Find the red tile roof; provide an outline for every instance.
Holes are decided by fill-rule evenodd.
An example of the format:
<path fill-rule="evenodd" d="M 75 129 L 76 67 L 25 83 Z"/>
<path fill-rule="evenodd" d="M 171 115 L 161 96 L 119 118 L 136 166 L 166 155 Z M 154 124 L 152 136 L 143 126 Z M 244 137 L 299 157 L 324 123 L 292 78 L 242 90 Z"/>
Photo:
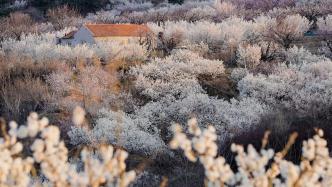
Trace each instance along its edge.
<path fill-rule="evenodd" d="M 150 30 L 146 25 L 128 24 L 86 24 L 85 27 L 90 31 L 91 31 L 94 37 L 108 37 L 112 36 L 125 37 L 139 37 L 147 34 Z"/>

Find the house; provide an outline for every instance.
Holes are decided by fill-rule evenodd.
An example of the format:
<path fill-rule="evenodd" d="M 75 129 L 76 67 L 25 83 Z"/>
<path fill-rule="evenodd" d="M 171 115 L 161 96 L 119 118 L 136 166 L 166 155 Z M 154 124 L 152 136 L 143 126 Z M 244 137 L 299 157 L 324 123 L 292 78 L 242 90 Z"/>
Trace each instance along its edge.
<path fill-rule="evenodd" d="M 148 36 L 151 32 L 149 28 L 145 25 L 131 24 L 87 24 L 82 26 L 79 30 L 68 33 L 63 37 L 59 39 L 58 43 L 61 44 L 74 46 L 80 44 L 93 44 L 104 41 L 117 41 L 125 44 L 132 41 L 134 42 L 138 42 L 142 43 Z"/>

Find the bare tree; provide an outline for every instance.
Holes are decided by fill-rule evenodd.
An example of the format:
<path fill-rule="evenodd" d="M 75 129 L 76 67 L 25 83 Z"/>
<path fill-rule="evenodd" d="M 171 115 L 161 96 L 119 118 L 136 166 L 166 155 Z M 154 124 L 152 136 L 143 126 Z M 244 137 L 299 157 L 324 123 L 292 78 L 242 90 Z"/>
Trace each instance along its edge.
<path fill-rule="evenodd" d="M 31 17 L 27 14 L 16 12 L 15 13 L 11 13 L 9 16 L 2 19 L 0 19 L 0 40 L 2 40 L 5 38 L 9 38 L 20 39 L 20 38 L 23 33 L 27 33 L 36 32 L 36 25 L 34 21 Z"/>
<path fill-rule="evenodd" d="M 273 40 L 280 44 L 285 48 L 288 49 L 294 41 L 300 40 L 304 35 L 305 32 L 309 30 L 311 24 L 308 19 L 299 15 L 300 14 L 295 14 L 297 15 L 292 15 L 282 18 L 277 19 L 275 25 L 271 27 L 269 35 Z"/>
<path fill-rule="evenodd" d="M 50 8 L 47 12 L 47 17 L 48 19 L 53 25 L 56 30 L 64 29 L 66 27 L 79 25 L 81 18 L 80 14 L 75 9 L 71 8 L 67 5 L 65 5 L 63 6 L 58 7 L 51 9 Z"/>

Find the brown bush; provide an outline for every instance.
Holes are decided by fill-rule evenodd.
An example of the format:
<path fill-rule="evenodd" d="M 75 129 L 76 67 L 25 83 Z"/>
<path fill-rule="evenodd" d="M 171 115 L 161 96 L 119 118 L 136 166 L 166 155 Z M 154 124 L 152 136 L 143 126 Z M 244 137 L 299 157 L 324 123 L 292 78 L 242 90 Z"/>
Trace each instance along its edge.
<path fill-rule="evenodd" d="M 32 111 L 36 111 L 40 112 L 45 113 L 46 110 L 51 110 L 46 106 L 49 101 L 51 97 L 48 86 L 40 79 L 35 79 L 28 76 L 23 79 L 17 79 L 10 82 L 5 82 L 0 89 L 0 96 L 2 115 L 7 118 L 22 121 L 22 116 L 26 116 Z"/>
<path fill-rule="evenodd" d="M 38 78 L 44 79 L 45 76 L 57 70 L 62 70 L 68 68 L 66 64 L 62 62 L 56 61 L 51 61 L 40 63 L 35 63 L 33 59 L 27 58 L 21 59 L 14 55 L 10 55 L 6 56 L 0 57 L 0 82 L 13 80 L 14 79 L 18 79 L 23 77 L 30 76 L 36 78 L 40 77 Z"/>
<path fill-rule="evenodd" d="M 44 114 L 53 110 L 49 103 L 51 100 L 52 96 L 49 91 L 49 87 L 45 81 L 46 76 L 57 70 L 62 70 L 68 67 L 64 63 L 52 61 L 43 63 L 36 63 L 31 59 L 27 58 L 23 60 L 11 55 L 9 56 L 4 56 L 0 57 L 0 112 L 1 116 L 19 121 L 24 121 L 21 116 L 26 116 L 32 111 L 36 111 Z"/>
<path fill-rule="evenodd" d="M 29 33 L 36 32 L 36 24 L 34 20 L 27 14 L 22 13 L 18 12 L 13 12 L 15 13 L 12 13 L 7 17 L 0 19 L 0 40 L 2 40 L 8 38 L 20 39 L 21 35 L 24 33 Z"/>
<path fill-rule="evenodd" d="M 75 71 L 75 72 L 69 69 L 65 71 L 57 71 L 47 76 L 47 81 L 51 88 L 54 95 L 54 99 L 52 103 L 57 106 L 64 112 L 68 112 L 73 110 L 75 106 L 79 105 L 84 107 L 90 114 L 95 114 L 100 109 L 109 105 L 105 103 L 110 95 L 116 90 L 118 81 L 116 76 L 117 72 L 110 73 L 99 66 L 79 66 Z"/>

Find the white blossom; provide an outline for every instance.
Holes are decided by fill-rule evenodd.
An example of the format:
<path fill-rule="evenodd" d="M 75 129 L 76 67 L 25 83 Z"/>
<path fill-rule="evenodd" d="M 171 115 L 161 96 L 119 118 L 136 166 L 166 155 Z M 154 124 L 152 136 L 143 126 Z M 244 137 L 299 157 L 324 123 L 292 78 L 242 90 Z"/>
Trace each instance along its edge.
<path fill-rule="evenodd" d="M 204 166 L 206 182 L 210 186 L 242 186 L 265 187 L 272 185 L 278 187 L 295 186 L 293 185 L 304 186 L 323 186 L 331 184 L 331 173 L 332 169 L 329 165 L 332 161 L 327 146 L 327 142 L 322 138 L 323 134 L 322 130 L 318 130 L 317 134 L 313 138 L 303 142 L 302 153 L 302 159 L 299 166 L 289 161 L 285 160 L 282 152 L 276 152 L 272 149 L 262 149 L 258 152 L 250 143 L 246 150 L 240 145 L 232 144 L 231 150 L 236 153 L 235 161 L 238 167 L 233 171 L 222 156 L 217 156 L 217 150 L 215 129 L 211 126 L 206 129 L 202 130 L 202 134 L 195 134 L 195 131 L 189 131 L 192 138 L 188 138 L 179 125 L 173 126 L 174 136 L 170 144 L 171 149 L 182 149 L 186 157 L 193 162 L 199 161 Z M 195 120 L 191 120 L 190 124 L 191 128 L 199 129 Z M 295 142 L 289 142 L 290 145 Z"/>
<path fill-rule="evenodd" d="M 332 15 L 327 15 L 326 17 L 322 17 L 318 18 L 317 23 L 319 30 L 325 32 L 332 32 Z"/>
<path fill-rule="evenodd" d="M 49 125 L 46 118 L 39 119 L 39 116 L 35 113 L 31 113 L 28 119 L 27 125 L 21 125 L 20 128 L 25 127 L 25 136 L 19 136 L 20 130 L 17 131 L 17 125 L 14 121 L 10 123 L 10 133 L 0 140 L 0 186 L 8 187 L 11 186 L 23 187 L 44 185 L 59 186 L 81 186 L 79 187 L 98 186 L 104 184 L 116 186 L 128 186 L 136 177 L 136 172 L 132 171 L 126 172 L 126 167 L 125 160 L 128 155 L 125 151 L 120 150 L 114 151 L 113 146 L 102 146 L 94 153 L 85 149 L 81 153 L 81 157 L 84 168 L 80 171 L 76 170 L 77 166 L 68 162 L 68 151 L 64 143 L 60 138 L 60 132 L 57 126 Z M 31 155 L 23 156 L 23 142 L 29 133 L 32 143 L 30 147 Z M 40 172 L 44 177 L 44 179 L 36 177 L 32 178 L 30 175 L 38 164 L 40 168 Z M 92 154 L 100 154 L 99 158 Z M 20 139 L 16 139 L 17 135 Z"/>
<path fill-rule="evenodd" d="M 331 95 L 331 84 L 329 84 L 331 79 L 332 63 L 329 59 L 310 57 L 316 59 L 312 63 L 306 62 L 301 62 L 301 59 L 295 59 L 296 61 L 300 60 L 300 62 L 294 62 L 299 64 L 293 64 L 288 66 L 280 65 L 274 73 L 270 75 L 257 75 L 249 74 L 239 82 L 238 86 L 241 96 L 244 97 L 256 98 L 262 102 L 274 107 L 281 105 L 284 109 L 296 111 L 300 114 L 304 115 L 307 114 L 314 116 L 325 115 L 327 111 L 326 110 L 331 104 L 330 93 Z"/>
<path fill-rule="evenodd" d="M 239 46 L 237 53 L 238 60 L 237 61 L 238 64 L 250 69 L 254 68 L 260 63 L 261 55 L 261 48 L 257 45 L 250 45 L 246 46 Z"/>

